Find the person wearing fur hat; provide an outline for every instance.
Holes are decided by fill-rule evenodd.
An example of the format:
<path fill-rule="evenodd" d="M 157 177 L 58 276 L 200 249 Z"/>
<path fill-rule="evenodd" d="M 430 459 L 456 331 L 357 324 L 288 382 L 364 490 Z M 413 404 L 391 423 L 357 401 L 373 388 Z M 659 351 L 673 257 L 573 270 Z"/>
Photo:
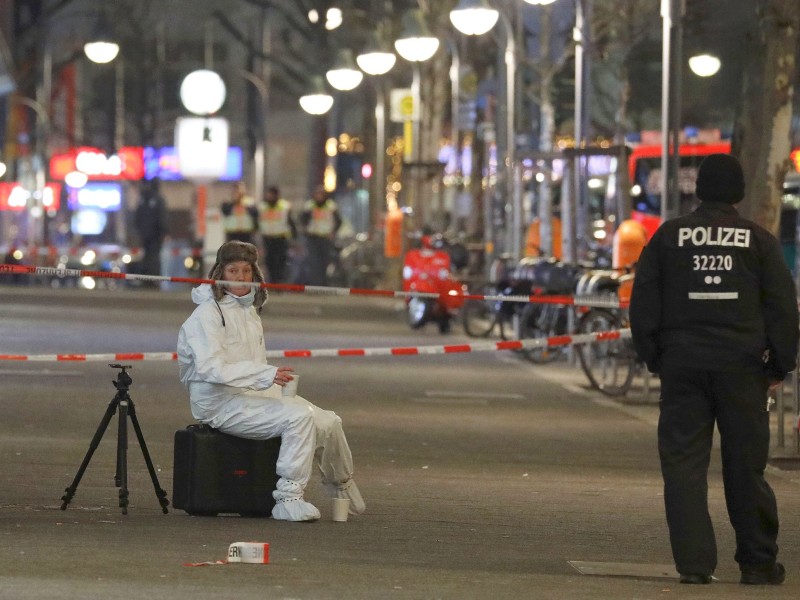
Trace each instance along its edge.
<path fill-rule="evenodd" d="M 778 513 L 775 496 L 764 475 L 769 449 L 768 389 L 775 389 L 795 365 L 798 346 L 798 310 L 795 286 L 776 237 L 758 225 L 741 217 L 734 206 L 745 197 L 745 179 L 739 162 L 728 154 L 715 154 L 703 159 L 695 183 L 700 205 L 694 212 L 663 223 L 644 249 L 637 265 L 630 306 L 630 321 L 634 347 L 651 372 L 660 373 L 661 391 L 658 446 L 664 483 L 664 501 L 672 551 L 681 584 L 709 584 L 717 564 L 717 546 L 709 512 L 707 476 L 715 424 L 720 434 L 724 491 L 729 519 L 736 533 L 736 554 L 741 584 L 781 584 L 786 571 L 777 558 Z"/>
<path fill-rule="evenodd" d="M 334 497 L 349 498 L 351 514 L 360 514 L 367 508 L 352 477 L 353 469 L 352 455 L 343 431 L 340 418 L 335 413 L 321 409 L 300 396 L 289 398 L 281 396 L 281 388 L 293 379 L 293 368 L 272 366 L 267 361 L 260 313 L 267 296 L 265 288 L 253 285 L 265 281 L 258 264 L 258 250 L 253 244 L 231 240 L 220 247 L 209 276 L 212 280 L 231 282 L 224 284 L 203 284 L 192 290 L 192 299 L 198 305 L 179 330 L 178 357 L 181 382 L 189 388 L 191 412 L 197 420 L 225 433 L 244 438 L 259 439 L 282 438 L 276 469 L 279 479 L 273 496 L 277 502 L 271 514 L 276 520 L 309 521 L 320 519 L 319 510 L 303 498 L 315 461 L 322 474 L 323 483 Z"/>

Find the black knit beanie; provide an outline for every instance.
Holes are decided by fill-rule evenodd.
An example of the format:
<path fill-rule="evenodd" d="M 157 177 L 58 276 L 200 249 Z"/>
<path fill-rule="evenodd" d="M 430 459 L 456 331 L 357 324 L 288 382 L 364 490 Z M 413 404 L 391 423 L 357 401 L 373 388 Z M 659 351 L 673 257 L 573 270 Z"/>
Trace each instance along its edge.
<path fill-rule="evenodd" d="M 702 201 L 721 202 L 734 204 L 744 199 L 745 185 L 743 172 L 739 161 L 731 155 L 718 153 L 707 156 L 701 163 L 699 167 L 696 182 L 696 196 Z"/>
<path fill-rule="evenodd" d="M 264 283 L 264 276 L 258 264 L 258 252 L 256 246 L 250 243 L 235 240 L 224 243 L 218 250 L 216 261 L 209 273 L 209 278 L 216 280 L 222 280 L 225 266 L 230 263 L 243 261 L 250 263 L 253 270 L 253 278 L 255 282 Z M 255 308 L 260 312 L 262 306 L 267 298 L 267 292 L 265 288 L 256 288 L 254 303 Z M 221 300 L 225 292 L 220 286 L 214 285 L 214 295 L 217 300 Z"/>

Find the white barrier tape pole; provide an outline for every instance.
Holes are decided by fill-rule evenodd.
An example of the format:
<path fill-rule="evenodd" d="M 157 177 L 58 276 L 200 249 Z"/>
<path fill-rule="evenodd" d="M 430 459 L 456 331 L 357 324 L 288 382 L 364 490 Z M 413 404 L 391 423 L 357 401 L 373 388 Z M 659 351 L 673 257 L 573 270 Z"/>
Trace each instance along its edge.
<path fill-rule="evenodd" d="M 433 355 L 493 351 L 516 350 L 574 345 L 630 338 L 630 329 L 623 329 L 610 331 L 532 339 L 429 346 L 334 349 L 319 349 L 266 351 L 267 358 L 304 358 Z M 100 362 L 139 361 L 177 361 L 177 353 L 157 353 L 76 354 L 59 354 L 25 355 L 0 354 L 0 361 L 61 361 Z"/>
<path fill-rule="evenodd" d="M 111 279 L 156 282 L 166 281 L 179 283 L 229 285 L 260 287 L 270 290 L 316 295 L 339 296 L 367 296 L 406 299 L 414 297 L 437 299 L 441 297 L 470 300 L 569 305 L 584 307 L 624 308 L 628 306 L 628 302 L 605 296 L 532 295 L 494 295 L 382 290 L 290 284 L 238 282 L 200 278 L 157 276 L 152 275 L 132 274 L 50 267 L 41 267 L 0 264 L 0 274 L 40 275 L 63 278 L 68 277 L 90 277 L 100 279 Z"/>

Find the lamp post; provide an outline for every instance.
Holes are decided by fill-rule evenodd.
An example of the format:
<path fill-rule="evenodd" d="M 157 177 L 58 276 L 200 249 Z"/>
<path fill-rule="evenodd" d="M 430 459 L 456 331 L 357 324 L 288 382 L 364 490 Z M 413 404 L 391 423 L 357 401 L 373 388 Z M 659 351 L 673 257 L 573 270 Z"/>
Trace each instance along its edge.
<path fill-rule="evenodd" d="M 47 177 L 48 145 L 51 129 L 50 116 L 52 112 L 53 73 L 52 38 L 50 34 L 50 23 L 40 45 L 42 53 L 42 69 L 41 78 L 36 90 L 36 100 L 20 98 L 19 102 L 33 109 L 37 113 L 36 130 L 36 155 L 33 167 L 34 175 L 33 205 L 29 209 L 29 215 L 27 236 L 29 241 L 37 244 L 46 242 L 45 220 L 43 198 Z M 96 64 L 105 64 L 114 60 L 119 52 L 119 45 L 114 41 L 108 21 L 103 13 L 101 13 L 89 39 L 84 46 L 84 52 L 87 58 Z M 115 104 L 119 109 L 122 88 L 118 80 L 115 87 Z"/>
<path fill-rule="evenodd" d="M 226 92 L 224 81 L 216 72 L 209 69 L 199 69 L 188 74 L 183 80 L 180 87 L 180 99 L 185 108 L 190 112 L 206 119 L 206 126 L 203 131 L 202 142 L 210 141 L 207 134 L 210 128 L 208 119 L 221 108 L 225 100 Z M 202 176 L 197 177 L 184 175 L 188 179 L 193 179 L 197 185 L 196 228 L 197 237 L 205 242 L 206 226 L 205 222 L 206 216 L 207 190 L 206 185 L 209 179 Z M 181 160 L 182 145 L 176 141 L 176 148 L 178 152 L 180 169 L 183 175 L 185 166 Z M 194 153 L 194 158 L 202 158 L 202 147 L 200 153 Z"/>
<path fill-rule="evenodd" d="M 662 30 L 662 160 L 661 183 L 661 217 L 662 221 L 678 216 L 680 192 L 678 182 L 680 130 L 681 59 L 682 53 L 682 19 L 685 12 L 685 0 L 661 0 Z"/>
<path fill-rule="evenodd" d="M 513 26 L 507 16 L 498 10 L 491 8 L 485 0 L 460 0 L 459 4 L 450 14 L 451 21 L 458 30 L 468 35 L 481 35 L 491 30 L 498 21 L 502 24 L 505 38 L 504 58 L 505 68 L 505 87 L 499 123 L 503 124 L 504 135 L 498 138 L 503 141 L 503 148 L 497 148 L 503 157 L 503 179 L 506 209 L 511 208 L 514 222 L 510 230 L 505 231 L 508 238 L 506 242 L 514 257 L 518 259 L 521 252 L 521 225 L 518 221 L 521 212 L 517 209 L 519 199 L 514 183 L 515 141 L 515 99 L 516 53 Z M 485 218 L 485 242 L 488 265 L 496 252 L 495 244 L 497 236 L 490 218 Z M 486 27 L 490 22 L 492 27 Z M 491 217 L 491 211 L 486 215 Z"/>
<path fill-rule="evenodd" d="M 386 93 L 384 80 L 381 76 L 389 72 L 394 66 L 396 62 L 396 55 L 385 47 L 380 38 L 375 34 L 369 38 L 368 42 L 356 58 L 357 63 L 362 70 L 373 77 L 376 100 L 375 111 L 376 129 L 375 152 L 375 174 L 373 178 L 374 191 L 371 214 L 371 226 L 375 225 L 379 219 L 380 212 L 385 208 L 386 184 L 385 167 L 386 145 Z"/>
<path fill-rule="evenodd" d="M 420 121 L 422 112 L 420 87 L 421 83 L 420 63 L 428 60 L 433 57 L 440 45 L 439 39 L 432 35 L 425 22 L 423 14 L 418 8 L 405 13 L 402 22 L 403 28 L 400 36 L 394 42 L 395 48 L 402 58 L 412 63 L 412 83 L 411 87 L 413 108 L 410 121 L 404 122 L 404 136 L 406 143 L 411 142 L 410 162 L 412 166 L 412 182 L 408 205 L 415 210 L 420 194 L 420 186 L 418 170 L 421 152 L 420 141 Z M 419 217 L 415 213 L 415 219 Z"/>

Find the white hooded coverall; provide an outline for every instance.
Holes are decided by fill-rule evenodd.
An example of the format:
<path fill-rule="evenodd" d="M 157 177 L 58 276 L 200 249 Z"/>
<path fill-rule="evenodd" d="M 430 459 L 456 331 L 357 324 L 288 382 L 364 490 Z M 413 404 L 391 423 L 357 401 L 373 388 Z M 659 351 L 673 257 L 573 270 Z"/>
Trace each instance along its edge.
<path fill-rule="evenodd" d="M 300 396 L 286 398 L 281 396 L 281 387 L 272 384 L 278 368 L 268 364 L 261 320 L 252 304 L 229 294 L 216 303 L 209 283 L 192 289 L 192 299 L 198 306 L 180 329 L 177 350 L 181 382 L 189 388 L 191 412 L 197 420 L 223 432 L 240 437 L 254 439 L 283 438 L 275 472 L 280 477 L 275 500 L 300 498 L 309 480 L 313 462 L 317 463 L 322 475 L 322 481 L 334 489 L 348 486 L 353 471 L 352 456 L 341 426 L 341 419 L 333 412 L 320 409 Z"/>

